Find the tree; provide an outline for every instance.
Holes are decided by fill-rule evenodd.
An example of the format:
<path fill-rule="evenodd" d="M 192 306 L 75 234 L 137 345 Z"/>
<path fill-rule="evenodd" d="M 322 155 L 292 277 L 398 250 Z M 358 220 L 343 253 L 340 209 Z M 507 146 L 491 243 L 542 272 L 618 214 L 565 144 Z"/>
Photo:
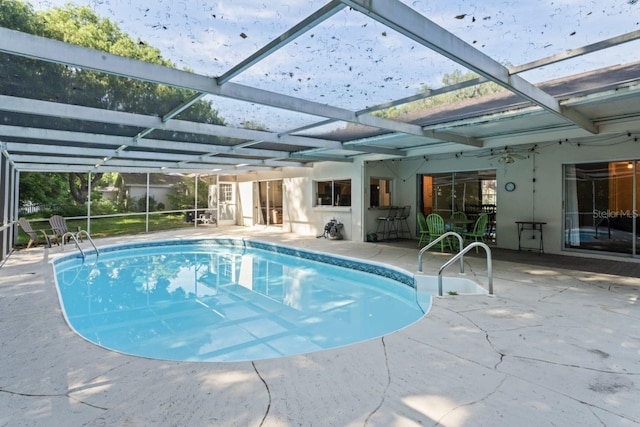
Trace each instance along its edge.
<path fill-rule="evenodd" d="M 192 91 L 159 85 L 155 83 L 130 79 L 72 67 L 64 67 L 64 79 L 72 90 L 67 92 L 68 102 L 113 110 L 155 115 L 164 114 L 194 95 Z M 121 31 L 116 23 L 96 15 L 89 7 L 67 4 L 64 8 L 58 7 L 38 13 L 36 21 L 41 22 L 48 37 L 70 43 L 114 54 L 168 67 L 175 67 L 170 61 L 163 58 L 159 50 L 138 39 L 134 40 L 128 34 Z M 217 111 L 213 109 L 210 101 L 200 100 L 180 115 L 181 119 L 222 125 L 225 121 L 218 116 Z"/>
<path fill-rule="evenodd" d="M 5 55 L 0 62 L 0 85 L 5 95 L 45 100 L 119 111 L 124 111 L 157 116 L 167 113 L 194 95 L 192 91 L 145 82 L 73 67 L 9 55 Z M 74 44 L 169 67 L 175 66 L 168 60 L 163 58 L 159 50 L 138 39 L 133 39 L 119 29 L 118 25 L 108 19 L 99 17 L 88 7 L 68 4 L 64 7 L 56 7 L 46 11 L 36 12 L 27 3 L 17 0 L 0 0 L 0 26 L 63 41 Z M 140 130 L 92 122 L 80 121 L 43 116 L 28 116 L 6 112 L 3 124 L 17 126 L 36 126 L 53 129 L 93 133 L 116 133 L 123 136 L 133 136 Z M 200 100 L 180 114 L 177 118 L 210 124 L 225 124 L 209 100 Z M 69 190 L 77 203 L 84 204 L 87 198 L 88 186 L 86 175 L 70 174 L 67 180 L 68 184 L 58 188 Z M 22 201 L 40 197 L 41 189 L 29 187 L 30 180 L 26 180 L 20 191 Z M 188 141 L 200 141 L 204 136 L 193 134 L 181 136 Z M 177 134 L 156 131 L 156 138 L 173 138 Z M 91 180 L 97 182 L 100 177 L 97 173 Z"/>
<path fill-rule="evenodd" d="M 486 82 L 481 84 L 426 98 L 373 113 L 374 115 L 385 118 L 394 118 L 402 115 L 415 113 L 444 105 L 456 103 L 464 100 L 493 94 L 505 90 L 502 86 L 492 82 Z M 477 78 L 479 74 L 469 71 L 465 73 L 460 70 L 455 70 L 451 73 L 445 74 L 442 79 L 443 86 L 448 86 Z M 418 93 L 424 93 L 432 89 L 427 85 L 424 85 Z"/>
<path fill-rule="evenodd" d="M 189 177 L 184 177 L 181 182 L 172 187 L 171 192 L 168 196 L 172 209 L 194 209 L 195 178 Z M 198 208 L 204 209 L 208 207 L 208 184 L 199 178 L 198 183 Z"/>
<path fill-rule="evenodd" d="M 28 201 L 38 205 L 62 204 L 68 192 L 68 182 L 66 178 L 66 174 L 60 173 L 21 173 L 19 187 L 21 205 Z"/>
<path fill-rule="evenodd" d="M 246 129 L 257 130 L 264 131 L 268 130 L 268 127 L 264 124 L 256 121 L 250 120 L 246 120 L 241 123 L 242 127 Z"/>
<path fill-rule="evenodd" d="M 75 201 L 80 204 L 84 204 L 88 198 L 89 190 L 88 174 L 83 174 L 79 173 L 71 172 L 68 177 L 69 183 L 69 189 L 72 196 Z M 102 173 L 96 173 L 92 175 L 91 182 L 91 188 L 94 188 L 100 180 L 102 176 Z"/>

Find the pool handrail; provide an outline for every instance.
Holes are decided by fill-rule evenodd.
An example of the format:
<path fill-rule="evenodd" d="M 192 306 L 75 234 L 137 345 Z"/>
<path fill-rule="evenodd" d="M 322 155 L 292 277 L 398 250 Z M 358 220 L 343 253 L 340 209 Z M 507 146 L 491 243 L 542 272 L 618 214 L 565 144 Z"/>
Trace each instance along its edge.
<path fill-rule="evenodd" d="M 89 234 L 86 230 L 80 230 L 75 233 L 70 232 L 66 232 L 62 237 L 61 251 L 64 251 L 64 245 L 67 237 L 71 237 L 75 243 L 76 247 L 81 253 L 83 260 L 87 256 L 80 246 L 77 237 L 84 234 L 93 247 L 98 257 L 99 252 L 95 244 Z"/>
<path fill-rule="evenodd" d="M 89 241 L 93 247 L 96 253 L 96 257 L 97 256 L 99 255 L 99 251 L 91 237 L 88 232 L 88 231 L 80 229 L 76 234 L 76 236 L 81 236 L 79 235 L 84 234 Z"/>
<path fill-rule="evenodd" d="M 443 234 L 436 239 L 425 246 L 421 249 L 418 255 L 418 272 L 422 274 L 422 259 L 423 253 L 433 246 L 438 243 L 443 239 L 448 237 L 453 236 L 457 238 L 459 242 L 459 246 L 461 249 L 460 253 L 463 247 L 463 239 L 461 235 L 455 232 L 450 231 Z M 460 273 L 463 274 L 464 272 L 464 260 L 462 256 L 460 258 Z"/>
<path fill-rule="evenodd" d="M 481 242 L 473 242 L 464 248 L 448 261 L 440 267 L 438 274 L 438 292 L 439 296 L 443 296 L 442 272 L 451 265 L 459 258 L 462 260 L 462 258 L 466 252 L 475 247 L 481 247 L 485 250 L 487 257 L 487 265 L 488 287 L 488 291 L 490 295 L 493 295 L 493 277 L 492 270 L 491 251 L 489 247 L 485 243 Z"/>

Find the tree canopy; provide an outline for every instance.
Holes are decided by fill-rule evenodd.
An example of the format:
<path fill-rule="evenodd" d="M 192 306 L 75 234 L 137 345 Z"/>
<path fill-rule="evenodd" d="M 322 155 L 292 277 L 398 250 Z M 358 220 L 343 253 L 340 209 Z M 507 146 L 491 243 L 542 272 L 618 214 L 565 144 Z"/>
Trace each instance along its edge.
<path fill-rule="evenodd" d="M 480 84 L 430 97 L 393 107 L 374 113 L 375 115 L 386 118 L 392 118 L 411 113 L 428 110 L 439 106 L 451 104 L 467 99 L 485 96 L 505 90 L 504 88 L 497 84 L 492 82 L 486 82 Z M 464 72 L 460 70 L 455 70 L 451 73 L 444 74 L 441 80 L 444 87 L 449 86 L 471 80 L 480 76 L 472 71 Z M 429 86 L 425 86 L 417 93 L 424 93 L 433 89 Z"/>
<path fill-rule="evenodd" d="M 105 109 L 152 115 L 165 114 L 195 95 L 192 91 L 110 75 L 94 71 L 10 55 L 0 54 L 0 85 L 3 94 Z M 27 3 L 19 0 L 0 0 L 0 26 L 152 63 L 170 67 L 175 67 L 171 62 L 163 57 L 158 49 L 139 39 L 134 39 L 120 29 L 116 23 L 98 16 L 87 6 L 68 5 L 37 12 Z M 88 181 L 86 175 L 74 174 L 46 174 L 39 178 L 30 178 L 31 173 L 22 173 L 21 177 L 20 194 L 21 201 L 48 201 L 61 199 L 65 193 L 73 197 L 76 203 L 84 204 L 88 193 Z M 83 122 L 40 116 L 28 116 L 7 113 L 4 118 L 5 124 L 30 127 L 34 124 L 55 129 L 99 133 L 106 124 Z M 210 124 L 224 124 L 224 119 L 220 117 L 209 101 L 200 100 L 175 118 Z M 134 137 L 141 129 L 121 127 L 117 130 L 121 135 Z M 196 135 L 181 135 L 189 140 L 196 141 L 203 137 Z M 161 138 L 168 135 L 158 132 L 156 137 Z M 100 175 L 96 174 L 92 177 L 95 184 Z M 47 179 L 52 185 L 42 184 Z"/>
<path fill-rule="evenodd" d="M 194 95 L 192 91 L 110 75 L 93 71 L 14 56 L 6 56 L 0 64 L 0 83 L 5 94 L 57 101 L 106 109 L 156 115 L 166 113 Z M 0 26 L 115 54 L 173 68 L 173 62 L 163 58 L 158 49 L 139 39 L 134 39 L 119 29 L 118 25 L 106 18 L 99 17 L 87 6 L 79 6 L 68 4 L 64 7 L 56 7 L 36 13 L 29 4 L 19 0 L 0 0 Z M 206 123 L 224 124 L 224 119 L 220 117 L 209 101 L 201 100 L 180 114 L 179 118 Z"/>

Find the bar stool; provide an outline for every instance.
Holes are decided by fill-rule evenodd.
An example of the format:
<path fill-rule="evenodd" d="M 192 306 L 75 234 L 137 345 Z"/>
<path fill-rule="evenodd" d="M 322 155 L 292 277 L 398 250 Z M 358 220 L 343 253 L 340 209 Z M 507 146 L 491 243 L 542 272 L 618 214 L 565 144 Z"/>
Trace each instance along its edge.
<path fill-rule="evenodd" d="M 408 219 L 410 215 L 411 208 L 410 204 L 398 209 L 396 213 L 395 222 L 395 228 L 398 237 L 403 237 L 405 233 L 411 238 L 411 233 L 408 222 Z"/>
<path fill-rule="evenodd" d="M 395 225 L 397 213 L 399 208 L 396 206 L 391 206 L 389 210 L 385 216 L 381 216 L 377 218 L 378 224 L 376 231 L 376 234 L 381 235 L 383 239 L 387 239 L 391 238 L 392 233 L 397 237 L 398 235 L 396 225 Z"/>

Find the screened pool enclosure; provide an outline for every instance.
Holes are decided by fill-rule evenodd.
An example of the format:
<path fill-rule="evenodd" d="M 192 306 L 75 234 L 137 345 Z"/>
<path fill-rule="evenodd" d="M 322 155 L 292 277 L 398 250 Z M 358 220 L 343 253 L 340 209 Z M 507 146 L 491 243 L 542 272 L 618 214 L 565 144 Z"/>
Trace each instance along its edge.
<path fill-rule="evenodd" d="M 17 218 L 27 202 L 18 191 L 25 173 L 77 173 L 89 181 L 98 174 L 182 175 L 195 184 L 188 191 L 194 202 L 175 206 L 151 198 L 153 178 L 135 213 L 192 211 L 196 222 L 201 208 L 221 214 L 221 184 L 234 183 L 255 175 L 253 223 L 299 223 L 311 215 L 284 212 L 288 192 L 299 196 L 301 206 L 351 209 L 354 224 L 366 223 L 366 209 L 384 201 L 383 193 L 371 202 L 368 162 L 465 159 L 495 159 L 501 167 L 541 143 L 564 141 L 577 145 L 597 142 L 600 150 L 593 161 L 616 161 L 615 146 L 620 139 L 632 141 L 640 135 L 639 72 L 640 5 L 635 1 L 607 1 L 590 4 L 560 1 L 529 2 L 524 1 L 469 3 L 464 1 L 350 0 L 291 2 L 167 2 L 79 1 L 72 5 L 60 1 L 0 2 L 0 201 L 2 257 L 9 253 L 15 242 Z M 317 194 L 317 183 L 332 183 L 329 197 L 309 196 L 289 183 L 281 185 L 284 202 L 278 197 L 278 179 L 306 177 Z M 230 220 L 242 225 L 242 212 L 236 212 L 232 199 L 223 199 Z M 403 204 L 417 205 L 416 193 L 396 191 Z M 480 164 L 449 170 L 459 174 L 490 169 Z M 411 179 L 433 173 L 411 168 Z M 502 177 L 498 170 L 495 181 L 499 202 Z M 383 185 L 391 178 L 388 173 L 374 177 Z M 95 214 L 89 201 L 84 221 Z M 354 238 L 363 238 L 367 230 L 353 230 Z M 201 177 L 206 193 L 199 199 Z M 102 187 L 100 197 L 107 197 L 107 185 Z M 323 222 L 320 214 L 307 221 Z M 331 173 L 334 168 L 351 172 Z"/>

